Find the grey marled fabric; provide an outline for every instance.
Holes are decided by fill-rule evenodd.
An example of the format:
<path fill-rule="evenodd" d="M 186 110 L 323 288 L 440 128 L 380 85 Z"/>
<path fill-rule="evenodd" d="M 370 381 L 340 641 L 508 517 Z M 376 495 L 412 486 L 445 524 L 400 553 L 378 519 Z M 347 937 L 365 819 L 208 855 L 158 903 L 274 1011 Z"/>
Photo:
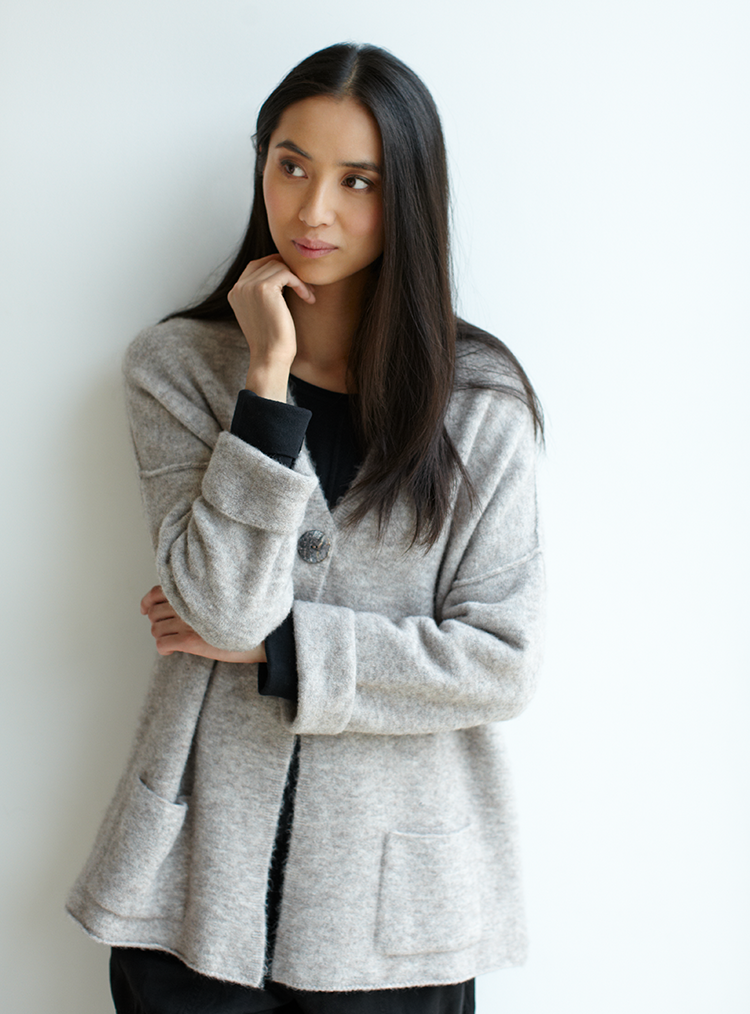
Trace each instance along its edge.
<path fill-rule="evenodd" d="M 87 863 L 69 898 L 68 910 L 94 938 L 107 943 L 165 949 L 206 975 L 257 986 L 264 978 L 266 881 L 280 802 L 295 735 L 301 736 L 300 771 L 272 977 L 281 983 L 309 990 L 354 990 L 457 982 L 524 959 L 525 947 L 514 814 L 499 723 L 520 713 L 533 692 L 539 657 L 543 572 L 537 532 L 534 473 L 535 445 L 529 412 L 517 399 L 491 391 L 457 390 L 446 422 L 474 482 L 477 505 L 457 486 L 452 518 L 433 549 L 408 548 L 411 509 L 399 502 L 384 539 L 378 543 L 374 518 L 344 530 L 347 499 L 329 512 L 305 449 L 291 470 L 227 432 L 247 367 L 247 346 L 236 325 L 174 320 L 147 330 L 130 346 L 125 365 L 128 402 L 146 513 L 156 551 L 159 580 L 177 612 L 211 644 L 243 650 L 262 641 L 292 609 L 299 673 L 299 705 L 257 695 L 255 666 L 217 663 L 182 654 L 158 658 L 130 759 Z M 299 534 L 314 529 L 328 534 L 333 549 L 323 562 L 307 563 L 296 553 Z M 486 351 L 472 357 L 483 371 L 492 367 Z"/>

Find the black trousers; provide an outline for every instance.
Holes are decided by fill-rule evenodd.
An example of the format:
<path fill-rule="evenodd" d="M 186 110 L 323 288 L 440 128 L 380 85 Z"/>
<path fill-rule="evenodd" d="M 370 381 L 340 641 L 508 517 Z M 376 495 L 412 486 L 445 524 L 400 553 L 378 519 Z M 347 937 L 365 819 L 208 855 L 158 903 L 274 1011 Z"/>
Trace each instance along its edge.
<path fill-rule="evenodd" d="M 316 992 L 295 990 L 272 981 L 262 990 L 208 978 L 190 969 L 175 957 L 162 951 L 113 947 L 110 965 L 111 990 L 117 1014 L 257 1014 L 272 1010 L 282 1014 L 474 1014 L 474 980 L 459 984 L 361 992 Z"/>

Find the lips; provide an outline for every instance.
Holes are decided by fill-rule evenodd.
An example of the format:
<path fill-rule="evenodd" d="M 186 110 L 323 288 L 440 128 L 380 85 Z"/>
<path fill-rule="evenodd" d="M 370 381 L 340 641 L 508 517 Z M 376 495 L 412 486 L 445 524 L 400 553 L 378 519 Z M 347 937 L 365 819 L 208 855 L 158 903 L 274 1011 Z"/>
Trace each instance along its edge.
<path fill-rule="evenodd" d="M 307 238 L 293 239 L 292 242 L 298 252 L 303 256 L 309 258 L 316 258 L 324 256 L 336 250 L 336 246 L 315 239 Z"/>

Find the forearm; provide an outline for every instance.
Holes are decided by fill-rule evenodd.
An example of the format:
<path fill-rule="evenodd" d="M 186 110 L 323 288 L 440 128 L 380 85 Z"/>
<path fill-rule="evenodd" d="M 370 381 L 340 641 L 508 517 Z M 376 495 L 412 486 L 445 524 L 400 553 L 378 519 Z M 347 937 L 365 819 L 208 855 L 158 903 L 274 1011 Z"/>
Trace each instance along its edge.
<path fill-rule="evenodd" d="M 298 708 L 285 710 L 290 730 L 302 734 L 332 734 L 354 732 L 391 735 L 433 733 L 516 717 L 532 697 L 541 653 L 542 597 L 544 580 L 541 556 L 538 552 L 468 592 L 470 596 L 444 604 L 440 621 L 428 616 L 411 616 L 396 621 L 377 613 L 358 612 L 347 607 L 296 601 L 294 615 L 299 691 Z"/>
<path fill-rule="evenodd" d="M 242 441 L 224 432 L 219 440 L 197 491 L 195 472 L 174 472 L 143 477 L 146 498 L 158 512 L 166 495 L 175 506 L 162 518 L 157 537 L 156 564 L 161 585 L 178 614 L 209 643 L 226 650 L 241 651 L 252 647 L 283 621 L 291 607 L 293 596 L 292 572 L 296 556 L 296 542 L 309 496 L 315 485 L 314 477 L 283 467 Z"/>

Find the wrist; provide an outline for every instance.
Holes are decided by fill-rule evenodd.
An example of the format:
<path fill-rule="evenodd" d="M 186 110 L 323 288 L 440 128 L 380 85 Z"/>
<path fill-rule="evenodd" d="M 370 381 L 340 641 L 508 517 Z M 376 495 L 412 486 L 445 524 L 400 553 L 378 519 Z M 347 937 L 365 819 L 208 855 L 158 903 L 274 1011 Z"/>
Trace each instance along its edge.
<path fill-rule="evenodd" d="M 266 662 L 266 654 L 263 642 L 254 648 L 244 652 L 240 652 L 226 651 L 215 649 L 213 654 L 207 657 L 213 657 L 220 661 L 235 663 L 258 664 L 262 662 Z"/>
<path fill-rule="evenodd" d="M 262 366 L 252 364 L 247 373 L 245 387 L 260 397 L 271 400 L 286 402 L 287 398 L 287 390 L 289 379 L 289 366 L 268 365 Z"/>

